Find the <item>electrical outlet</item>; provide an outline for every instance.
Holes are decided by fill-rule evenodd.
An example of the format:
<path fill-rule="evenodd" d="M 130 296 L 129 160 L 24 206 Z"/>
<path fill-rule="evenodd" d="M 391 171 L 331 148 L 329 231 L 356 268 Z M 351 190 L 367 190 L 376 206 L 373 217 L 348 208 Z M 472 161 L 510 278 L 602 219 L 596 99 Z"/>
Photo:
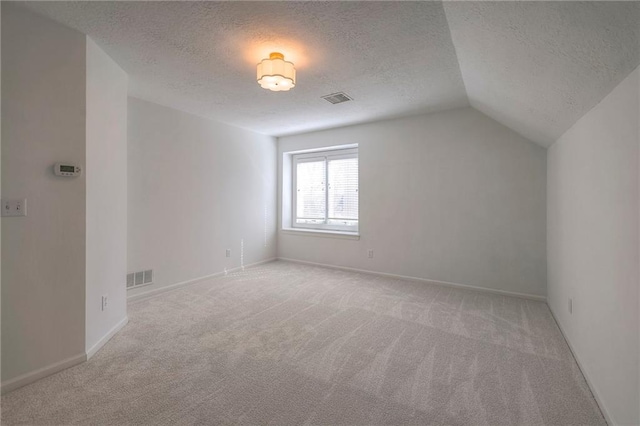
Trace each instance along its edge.
<path fill-rule="evenodd" d="M 573 308 L 573 303 L 572 298 L 569 298 L 568 301 L 568 308 L 569 314 L 572 314 Z"/>
<path fill-rule="evenodd" d="M 372 258 L 374 257 L 374 253 L 373 249 L 369 249 L 368 252 L 368 258 Z"/>
<path fill-rule="evenodd" d="M 102 303 L 101 310 L 104 311 L 107 309 L 108 305 L 108 297 L 107 295 L 103 295 L 102 298 Z"/>
<path fill-rule="evenodd" d="M 231 257 L 231 249 L 226 249 L 226 256 L 227 258 Z"/>

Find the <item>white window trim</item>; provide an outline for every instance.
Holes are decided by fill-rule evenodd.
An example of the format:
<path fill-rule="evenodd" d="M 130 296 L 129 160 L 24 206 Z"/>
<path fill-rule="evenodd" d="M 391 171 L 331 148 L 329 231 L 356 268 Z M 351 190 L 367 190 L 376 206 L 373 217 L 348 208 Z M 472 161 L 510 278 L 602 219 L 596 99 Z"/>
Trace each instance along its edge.
<path fill-rule="evenodd" d="M 281 232 L 288 235 L 308 236 L 312 237 L 335 238 L 342 239 L 359 240 L 360 238 L 359 233 L 355 232 L 340 231 L 324 230 L 300 228 L 282 228 Z"/>
<path fill-rule="evenodd" d="M 327 163 L 325 170 L 325 185 L 328 185 L 328 161 L 332 160 L 350 158 L 358 158 L 358 147 L 353 148 L 341 148 L 310 152 L 304 153 L 292 154 L 292 165 L 291 169 L 292 177 L 292 183 L 291 230 L 326 231 L 332 233 L 342 233 L 346 234 L 357 235 L 359 230 L 359 216 L 357 226 L 320 223 L 311 223 L 307 224 L 301 223 L 297 223 L 297 163 L 304 162 L 316 161 L 323 158 Z M 328 213 L 328 193 L 325 191 L 325 212 Z M 359 190 L 358 192 L 358 206 L 359 204 Z"/>

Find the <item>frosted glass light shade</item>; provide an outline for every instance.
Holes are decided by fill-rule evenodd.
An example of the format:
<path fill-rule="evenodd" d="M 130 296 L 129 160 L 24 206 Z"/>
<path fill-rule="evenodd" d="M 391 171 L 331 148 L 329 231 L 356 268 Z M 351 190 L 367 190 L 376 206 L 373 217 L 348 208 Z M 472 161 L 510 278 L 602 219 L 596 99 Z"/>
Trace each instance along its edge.
<path fill-rule="evenodd" d="M 287 91 L 294 87 L 296 83 L 296 71 L 292 62 L 284 61 L 284 55 L 277 52 L 273 52 L 268 59 L 263 59 L 257 66 L 257 81 L 262 88 L 274 91 Z"/>

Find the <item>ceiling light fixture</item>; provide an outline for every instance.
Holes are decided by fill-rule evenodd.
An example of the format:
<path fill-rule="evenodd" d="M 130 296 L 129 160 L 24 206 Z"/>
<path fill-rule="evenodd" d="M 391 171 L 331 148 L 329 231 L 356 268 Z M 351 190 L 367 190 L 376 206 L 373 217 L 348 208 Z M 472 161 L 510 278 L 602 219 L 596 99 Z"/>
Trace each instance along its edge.
<path fill-rule="evenodd" d="M 284 54 L 277 52 L 273 52 L 268 59 L 263 59 L 257 66 L 257 81 L 262 88 L 274 91 L 287 91 L 294 87 L 296 83 L 296 71 L 292 62 L 284 61 Z"/>

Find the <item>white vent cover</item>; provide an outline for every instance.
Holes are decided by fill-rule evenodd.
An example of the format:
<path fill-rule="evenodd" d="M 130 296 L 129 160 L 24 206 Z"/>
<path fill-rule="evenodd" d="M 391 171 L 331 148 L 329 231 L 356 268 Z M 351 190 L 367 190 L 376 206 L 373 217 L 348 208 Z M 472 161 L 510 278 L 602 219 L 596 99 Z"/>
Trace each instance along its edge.
<path fill-rule="evenodd" d="M 126 287 L 128 289 L 146 285 L 153 284 L 153 269 L 148 270 L 140 271 L 127 274 Z"/>
<path fill-rule="evenodd" d="M 323 96 L 322 95 L 322 99 L 324 99 L 333 104 L 343 103 L 344 102 L 350 101 L 353 99 L 341 91 L 337 93 L 334 93 L 329 95 Z"/>

